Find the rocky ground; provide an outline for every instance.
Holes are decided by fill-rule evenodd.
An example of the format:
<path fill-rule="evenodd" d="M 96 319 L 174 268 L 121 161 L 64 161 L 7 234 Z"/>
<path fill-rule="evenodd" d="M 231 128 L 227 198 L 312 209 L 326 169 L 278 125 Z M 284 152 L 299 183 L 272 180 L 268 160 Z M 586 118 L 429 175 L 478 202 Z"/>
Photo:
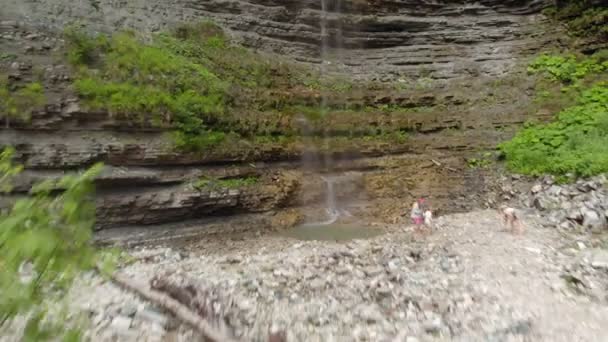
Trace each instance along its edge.
<path fill-rule="evenodd" d="M 266 340 L 270 331 L 285 331 L 288 341 L 438 341 L 447 340 L 472 341 L 604 341 L 608 339 L 608 328 L 605 324 L 608 313 L 608 251 L 601 235 L 577 235 L 573 232 L 543 226 L 544 219 L 533 209 L 521 211 L 526 227 L 526 233 L 518 237 L 502 229 L 496 212 L 488 210 L 437 218 L 436 231 L 429 235 L 416 234 L 404 226 L 381 226 L 387 233 L 375 238 L 344 243 L 298 241 L 272 235 L 214 238 L 171 248 L 150 248 L 133 251 L 136 261 L 120 271 L 136 281 L 146 283 L 155 276 L 210 290 L 210 298 L 218 301 L 216 308 L 241 340 Z M 88 333 L 94 341 L 187 341 L 195 339 L 193 332 L 153 306 L 103 280 L 94 277 L 83 279 L 72 295 L 72 302 L 90 315 L 91 327 Z"/>

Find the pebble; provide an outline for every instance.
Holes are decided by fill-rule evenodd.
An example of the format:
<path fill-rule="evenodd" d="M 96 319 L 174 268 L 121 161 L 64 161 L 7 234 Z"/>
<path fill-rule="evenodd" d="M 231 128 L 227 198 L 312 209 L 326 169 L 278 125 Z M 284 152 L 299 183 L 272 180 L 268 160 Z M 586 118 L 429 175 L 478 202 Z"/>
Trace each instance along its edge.
<path fill-rule="evenodd" d="M 423 323 L 423 329 L 428 333 L 432 334 L 436 334 L 440 332 L 442 325 L 441 318 L 438 317 L 431 320 L 429 320 Z"/>
<path fill-rule="evenodd" d="M 113 318 L 110 326 L 113 331 L 119 334 L 126 334 L 130 333 L 131 323 L 132 325 L 132 319 L 128 317 L 122 316 L 118 316 Z"/>
<path fill-rule="evenodd" d="M 136 315 L 135 313 L 135 318 L 152 323 L 156 323 L 162 326 L 167 326 L 168 322 L 168 320 L 167 316 L 149 308 L 145 308 L 145 309 L 137 311 Z"/>
<path fill-rule="evenodd" d="M 568 241 L 576 256 L 587 254 L 587 262 L 566 271 L 565 266 L 578 259 L 565 256 L 554 240 L 536 240 L 542 228 L 532 227 L 534 235 L 514 238 L 498 233 L 487 234 L 499 220 L 494 212 L 483 211 L 445 217 L 446 235 L 431 235 L 432 244 L 425 240 L 403 242 L 404 231 L 378 239 L 349 243 L 349 247 L 335 243 L 299 242 L 297 249 L 288 243 L 276 249 L 273 238 L 264 243 L 265 251 L 257 246 L 251 247 L 253 251 L 239 251 L 239 255 L 186 255 L 178 258 L 174 252 L 150 250 L 150 255 L 159 255 L 154 262 L 132 264 L 122 271 L 143 280 L 162 274 L 179 284 L 192 284 L 197 288 L 211 289 L 208 297 L 223 318 L 233 324 L 245 340 L 259 340 L 272 324 L 288 331 L 289 340 L 315 341 L 344 340 L 356 335 L 365 340 L 389 340 L 403 330 L 400 341 L 414 341 L 438 338 L 468 340 L 488 340 L 478 335 L 482 329 L 491 333 L 502 330 L 527 333 L 525 324 L 519 324 L 517 318 L 528 317 L 533 309 L 519 304 L 509 291 L 509 286 L 529 281 L 535 293 L 557 297 L 556 302 L 569 295 L 577 301 L 580 295 L 568 289 L 564 280 L 557 277 L 562 274 L 576 274 L 577 278 L 600 289 L 608 283 L 603 281 L 599 253 L 583 238 Z M 174 328 L 169 316 L 121 289 L 100 282 L 92 285 L 94 290 L 85 292 L 78 302 L 97 303 L 92 321 L 100 336 L 108 330 L 128 333 L 137 332 L 144 342 L 176 333 L 181 341 L 193 340 L 187 327 Z M 479 253 L 496 253 L 496 264 L 486 265 L 479 263 Z M 480 233 L 473 238 L 463 226 L 479 229 Z M 466 273 L 453 273 L 462 270 L 466 266 Z M 463 241 L 476 242 L 462 245 Z M 344 251 L 353 252 L 347 256 Z"/>
<path fill-rule="evenodd" d="M 136 304 L 132 303 L 127 303 L 129 304 L 125 304 L 120 310 L 120 313 L 125 316 L 130 317 L 134 317 L 137 312 L 138 308 Z"/>

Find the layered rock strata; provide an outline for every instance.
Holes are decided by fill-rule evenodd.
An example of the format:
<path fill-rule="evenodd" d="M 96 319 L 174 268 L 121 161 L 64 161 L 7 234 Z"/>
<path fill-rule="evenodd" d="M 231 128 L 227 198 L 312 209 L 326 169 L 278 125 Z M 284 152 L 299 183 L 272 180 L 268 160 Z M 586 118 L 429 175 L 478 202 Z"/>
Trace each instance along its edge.
<path fill-rule="evenodd" d="M 67 4 L 59 1 L 20 2 L 9 0 L 0 15 L 11 19 L 0 22 L 1 69 L 15 82 L 42 81 L 50 101 L 44 109 L 33 113 L 31 122 L 0 130 L 0 146 L 13 145 L 26 170 L 15 189 L 17 197 L 37 181 L 104 161 L 107 167 L 99 182 L 99 228 L 156 224 L 245 213 L 273 212 L 278 209 L 324 203 L 325 188 L 319 177 L 301 177 L 301 156 L 308 143 L 299 137 L 285 144 L 234 144 L 230 150 L 211 150 L 197 154 L 181 153 L 172 148 L 163 129 L 139 127 L 110 118 L 107 113 L 86 111 L 71 91 L 71 69 L 55 57 L 61 52 L 61 39 L 51 32 L 35 29 L 30 25 L 59 28 L 79 15 L 90 28 L 107 31 L 125 26 L 151 32 L 173 23 L 211 17 L 229 28 L 248 45 L 290 55 L 311 62 L 318 61 L 320 2 L 255 2 L 175 1 L 170 3 L 93 1 Z M 524 63 L 525 57 L 551 40 L 551 33 L 542 31 L 537 14 L 544 2 L 437 2 L 343 2 L 343 16 L 337 16 L 337 3 L 330 2 L 327 23 L 331 36 L 341 27 L 344 45 L 333 44 L 353 76 L 363 71 L 377 77 L 412 75 L 430 78 L 459 80 L 452 84 L 415 82 L 390 90 L 350 95 L 349 102 L 376 109 L 364 114 L 328 116 L 319 126 L 326 127 L 336 164 L 333 171 L 359 171 L 361 179 L 338 194 L 341 200 L 353 199 L 367 205 L 361 214 L 391 222 L 417 196 L 429 197 L 438 212 L 464 211 L 483 204 L 487 171 L 471 168 L 467 160 L 507 139 L 519 125 L 532 117 L 544 119 L 543 113 L 530 113 L 532 81 L 515 71 L 495 78 L 512 63 Z M 249 177 L 257 179 L 255 185 L 198 189 L 195 185 L 203 177 L 228 182 Z M 400 132 L 408 139 L 399 143 L 357 137 L 364 130 Z M 268 122 L 267 113 L 241 116 L 234 129 L 258 128 Z M 269 130 L 269 134 L 283 134 L 295 130 L 295 118 L 287 118 L 282 124 Z M 382 106 L 408 109 L 399 113 L 381 111 Z M 417 63 L 414 50 L 425 56 L 423 62 Z M 484 56 L 492 45 L 492 56 Z M 313 132 L 320 140 L 323 132 Z"/>
<path fill-rule="evenodd" d="M 534 54 L 554 38 L 550 24 L 539 30 L 546 20 L 538 13 L 551 2 L 546 0 L 504 1 L 499 0 L 469 1 L 443 0 L 439 1 L 331 0 L 249 0 L 225 1 L 221 0 L 123 1 L 104 0 L 69 2 L 61 0 L 24 1 L 6 0 L 3 5 L 2 17 L 60 30 L 68 23 L 81 22 L 91 29 L 106 32 L 126 27 L 141 32 L 155 32 L 183 22 L 211 19 L 228 29 L 245 44 L 253 48 L 291 56 L 298 60 L 320 63 L 323 42 L 327 45 L 325 57 L 334 61 L 330 63 L 353 75 L 377 79 L 405 79 L 425 77 L 444 80 L 485 74 L 494 76 L 506 73 L 516 66 L 518 60 Z"/>

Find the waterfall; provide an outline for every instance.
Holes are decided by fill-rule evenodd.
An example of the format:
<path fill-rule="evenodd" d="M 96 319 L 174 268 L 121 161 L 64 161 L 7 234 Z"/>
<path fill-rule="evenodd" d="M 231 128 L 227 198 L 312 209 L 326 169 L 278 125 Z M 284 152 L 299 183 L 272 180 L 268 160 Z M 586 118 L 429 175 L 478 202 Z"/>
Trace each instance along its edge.
<path fill-rule="evenodd" d="M 334 54 L 334 58 L 339 59 L 339 51 L 342 47 L 343 36 L 340 21 L 342 6 L 342 0 L 321 0 L 320 27 L 320 46 L 321 68 L 321 77 L 326 76 L 328 72 L 327 66 L 331 63 L 329 52 L 332 47 L 333 41 L 333 48 L 337 53 Z M 326 129 L 322 129 L 324 152 L 320 152 L 314 147 L 314 143 L 312 139 L 313 128 L 310 122 L 303 116 L 298 120 L 302 126 L 302 132 L 306 149 L 303 153 L 302 162 L 304 170 L 329 173 L 333 172 L 334 162 L 333 157 L 329 147 L 330 139 L 329 133 Z M 341 177 L 338 176 L 320 176 L 325 185 L 326 195 L 325 204 L 328 217 L 325 221 L 313 223 L 309 225 L 328 225 L 334 223 L 342 216 L 351 216 L 348 212 L 339 208 L 338 202 L 335 190 L 336 181 Z M 319 110 L 322 112 L 326 111 L 328 107 L 327 94 L 322 90 Z M 332 28 L 330 28 L 330 15 L 335 23 Z M 318 157 L 322 154 L 322 159 Z"/>
<path fill-rule="evenodd" d="M 326 192 L 327 190 L 326 199 L 326 210 L 329 218 L 325 224 L 329 224 L 333 223 L 338 220 L 340 216 L 340 212 L 337 207 L 336 200 L 336 196 L 334 188 L 334 179 L 329 177 L 322 177 L 326 185 Z"/>

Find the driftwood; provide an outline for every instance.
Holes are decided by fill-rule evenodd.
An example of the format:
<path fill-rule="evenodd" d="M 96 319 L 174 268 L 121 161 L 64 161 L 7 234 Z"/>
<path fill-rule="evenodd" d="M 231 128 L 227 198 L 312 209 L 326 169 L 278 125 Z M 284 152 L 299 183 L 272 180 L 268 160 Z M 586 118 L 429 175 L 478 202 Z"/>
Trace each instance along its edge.
<path fill-rule="evenodd" d="M 129 291 L 134 292 L 145 299 L 150 301 L 170 312 L 181 321 L 189 325 L 204 336 L 207 341 L 214 342 L 227 342 L 236 341 L 235 339 L 215 329 L 202 317 L 190 309 L 190 308 L 174 298 L 154 289 L 151 289 L 142 284 L 138 284 L 129 278 L 119 274 L 113 274 L 111 277 L 112 281 L 121 287 Z"/>
<path fill-rule="evenodd" d="M 170 281 L 165 277 L 156 276 L 149 282 L 152 289 L 165 293 L 170 297 L 188 308 L 209 324 L 214 330 L 219 332 L 225 336 L 233 336 L 233 329 L 226 318 L 226 309 L 232 306 L 232 301 L 228 298 L 223 298 L 217 293 L 204 289 L 198 289 L 194 286 L 190 284 L 186 285 L 178 285 Z M 213 340 L 206 339 L 207 341 L 212 342 Z"/>
<path fill-rule="evenodd" d="M 186 307 L 203 319 L 216 331 L 225 336 L 234 336 L 234 330 L 227 318 L 227 313 L 233 304 L 231 298 L 226 298 L 219 292 L 207 289 L 203 289 L 196 287 L 191 284 L 183 285 L 172 282 L 166 277 L 156 276 L 149 282 L 152 289 L 165 293 L 170 297 Z M 268 342 L 283 342 L 287 341 L 285 330 L 273 331 L 268 330 Z M 207 339 L 207 341 L 212 342 L 216 341 Z"/>
<path fill-rule="evenodd" d="M 442 167 L 447 170 L 453 172 L 457 172 L 457 170 L 453 168 L 447 166 L 443 166 L 443 164 L 436 160 L 432 159 L 431 158 L 431 162 L 437 166 L 440 167 Z"/>

